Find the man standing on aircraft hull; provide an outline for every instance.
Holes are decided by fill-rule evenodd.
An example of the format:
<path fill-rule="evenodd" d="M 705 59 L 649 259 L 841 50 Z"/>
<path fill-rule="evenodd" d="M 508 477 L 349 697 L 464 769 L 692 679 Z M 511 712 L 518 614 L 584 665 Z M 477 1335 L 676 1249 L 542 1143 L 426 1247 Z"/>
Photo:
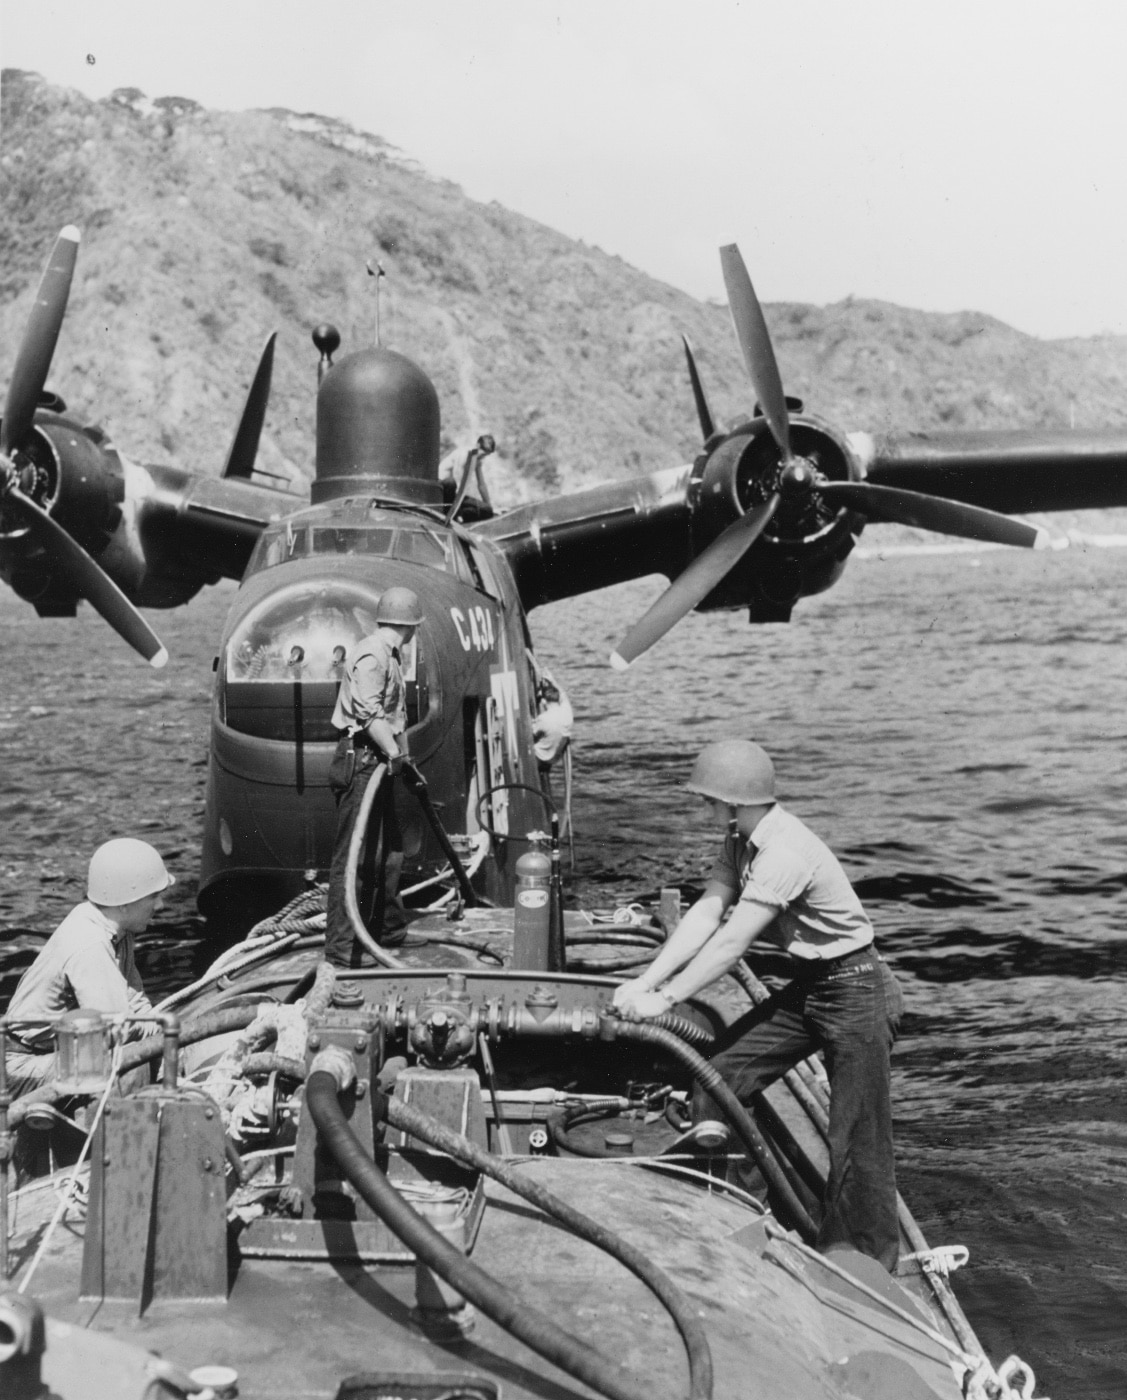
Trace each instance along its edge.
<path fill-rule="evenodd" d="M 712 744 L 699 755 L 687 788 L 704 796 L 715 816 L 732 827 L 699 900 L 689 909 L 650 968 L 615 991 L 614 1003 L 627 1019 L 650 1019 L 692 996 L 731 968 L 768 927 L 797 967 L 794 980 L 734 1023 L 718 1040 L 711 1062 L 745 1107 L 755 1094 L 818 1049 L 824 1052 L 831 1089 L 829 1132 L 830 1165 L 817 1244 L 824 1251 L 846 1245 L 878 1260 L 892 1273 L 899 1257 L 898 1203 L 894 1168 L 889 1058 L 903 1008 L 898 984 L 874 947 L 872 925 L 841 867 L 824 843 L 774 799 L 774 765 L 759 745 L 737 740 Z M 693 1103 L 694 1121 L 722 1116 L 699 1085 Z"/>
<path fill-rule="evenodd" d="M 364 793 L 379 763 L 386 763 L 387 771 L 370 831 L 380 833 L 380 871 L 374 871 L 374 848 L 361 868 L 357 904 L 365 917 L 375 895 L 377 941 L 390 942 L 386 925 L 387 905 L 395 901 L 402 860 L 402 836 L 398 821 L 392 779 L 401 771 L 407 754 L 401 744 L 407 724 L 406 691 L 399 650 L 410 642 L 423 618 L 419 597 L 409 588 L 398 586 L 387 589 L 376 607 L 377 630 L 360 643 L 345 670 L 332 722 L 341 733 L 328 778 L 337 803 L 337 822 L 329 880 L 325 953 L 326 960 L 341 968 L 358 967 L 363 952 L 355 934 L 346 899 L 348 855 Z"/>

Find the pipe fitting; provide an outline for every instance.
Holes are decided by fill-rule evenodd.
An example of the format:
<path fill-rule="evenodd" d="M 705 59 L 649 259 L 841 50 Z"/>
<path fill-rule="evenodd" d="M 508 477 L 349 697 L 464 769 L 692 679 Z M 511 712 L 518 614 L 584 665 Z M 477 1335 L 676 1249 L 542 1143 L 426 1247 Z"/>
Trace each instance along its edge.
<path fill-rule="evenodd" d="M 315 1055 L 309 1068 L 309 1076 L 319 1072 L 328 1074 L 335 1082 L 338 1094 L 352 1087 L 357 1077 L 353 1059 L 341 1046 L 329 1045 Z"/>

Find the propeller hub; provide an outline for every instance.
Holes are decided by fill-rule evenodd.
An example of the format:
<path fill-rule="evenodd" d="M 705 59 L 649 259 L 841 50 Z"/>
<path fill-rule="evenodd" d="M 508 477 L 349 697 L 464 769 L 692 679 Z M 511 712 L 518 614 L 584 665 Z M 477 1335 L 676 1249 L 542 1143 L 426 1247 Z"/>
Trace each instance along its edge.
<path fill-rule="evenodd" d="M 808 459 L 796 456 L 783 466 L 779 478 L 779 492 L 784 498 L 793 499 L 806 496 L 816 487 L 819 477 L 816 469 Z"/>

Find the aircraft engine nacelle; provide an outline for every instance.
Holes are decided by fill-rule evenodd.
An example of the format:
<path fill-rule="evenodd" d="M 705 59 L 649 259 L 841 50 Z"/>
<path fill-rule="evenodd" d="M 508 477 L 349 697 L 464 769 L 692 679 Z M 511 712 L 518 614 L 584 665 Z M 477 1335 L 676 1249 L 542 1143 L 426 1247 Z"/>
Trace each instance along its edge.
<path fill-rule="evenodd" d="M 747 605 L 751 622 L 787 621 L 798 598 L 826 590 L 839 578 L 864 521 L 854 512 L 825 500 L 815 491 L 790 497 L 783 488 L 779 507 L 749 552 L 699 606 L 702 611 Z M 763 418 L 755 418 L 737 428 L 711 451 L 699 457 L 692 472 L 697 485 L 693 527 L 698 553 L 726 527 L 768 499 L 780 486 L 782 464 L 779 450 Z M 789 420 L 792 451 L 830 481 L 860 480 L 861 463 L 845 438 L 817 418 L 806 416 Z"/>
<path fill-rule="evenodd" d="M 125 494 L 125 473 L 120 457 L 98 428 L 84 428 L 64 416 L 41 413 L 35 427 L 21 446 L 17 464 L 21 491 L 51 515 L 89 554 L 96 557 L 105 549 L 120 522 Z M 20 596 L 33 604 L 41 615 L 74 615 L 77 597 L 73 587 L 62 578 L 24 520 L 15 510 L 5 512 L 0 503 L 0 574 Z"/>

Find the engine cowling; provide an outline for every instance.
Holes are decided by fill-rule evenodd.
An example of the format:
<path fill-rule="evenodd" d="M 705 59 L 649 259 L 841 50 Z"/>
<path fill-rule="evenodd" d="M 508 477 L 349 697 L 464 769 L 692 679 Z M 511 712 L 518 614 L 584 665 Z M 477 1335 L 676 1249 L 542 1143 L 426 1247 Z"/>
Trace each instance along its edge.
<path fill-rule="evenodd" d="M 36 425 L 21 445 L 16 464 L 20 489 L 53 517 L 95 559 L 105 548 L 120 523 L 125 492 L 124 468 L 117 452 L 99 428 L 85 428 L 65 416 L 40 412 Z M 0 500 L 0 574 L 23 599 L 30 601 L 41 615 L 74 615 L 78 595 L 54 566 L 22 517 L 13 510 L 6 511 Z"/>
<path fill-rule="evenodd" d="M 747 605 L 750 621 L 786 621 L 799 598 L 826 590 L 838 579 L 864 522 L 855 512 L 826 501 L 815 491 L 789 495 L 784 484 L 782 457 L 764 418 L 756 417 L 739 426 L 714 448 L 697 459 L 693 471 L 697 506 L 693 525 L 695 550 L 699 552 L 727 526 L 779 492 L 781 502 L 754 547 L 698 606 L 700 612 Z M 829 481 L 860 480 L 861 462 L 847 440 L 824 422 L 810 415 L 790 418 L 791 450 Z"/>

